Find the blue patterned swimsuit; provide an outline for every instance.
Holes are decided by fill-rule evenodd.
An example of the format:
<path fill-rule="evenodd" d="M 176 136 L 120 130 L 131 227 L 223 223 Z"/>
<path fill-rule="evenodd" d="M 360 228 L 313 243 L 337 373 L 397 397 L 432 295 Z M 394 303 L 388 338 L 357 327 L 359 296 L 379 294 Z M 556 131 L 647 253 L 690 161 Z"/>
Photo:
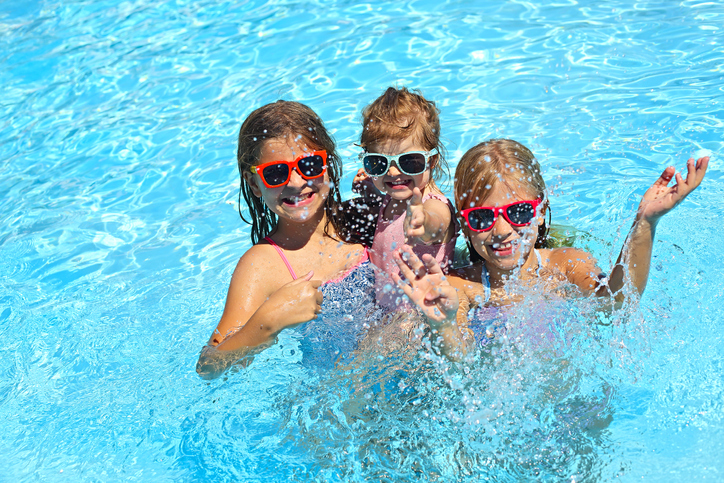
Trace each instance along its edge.
<path fill-rule="evenodd" d="M 371 326 L 373 326 L 382 318 L 383 312 L 375 303 L 374 270 L 365 248 L 361 258 L 355 265 L 339 278 L 325 282 L 320 288 L 323 294 L 322 311 L 315 319 L 300 325 L 294 329 L 299 336 L 303 365 L 323 369 L 330 369 L 354 351 Z M 293 279 L 298 277 L 279 247 L 267 237 L 267 241 L 274 246 L 287 267 Z"/>
<path fill-rule="evenodd" d="M 494 339 L 496 334 L 500 334 L 504 332 L 507 318 L 502 308 L 494 306 L 485 306 L 484 304 L 490 301 L 491 291 L 488 272 L 483 262 L 482 271 L 482 281 L 484 288 L 485 298 L 483 306 L 479 306 L 472 309 L 467 313 L 468 322 L 468 326 L 473 332 L 478 347 L 484 347 Z M 542 264 L 540 253 L 534 249 L 534 252 L 538 260 L 538 271 Z"/>

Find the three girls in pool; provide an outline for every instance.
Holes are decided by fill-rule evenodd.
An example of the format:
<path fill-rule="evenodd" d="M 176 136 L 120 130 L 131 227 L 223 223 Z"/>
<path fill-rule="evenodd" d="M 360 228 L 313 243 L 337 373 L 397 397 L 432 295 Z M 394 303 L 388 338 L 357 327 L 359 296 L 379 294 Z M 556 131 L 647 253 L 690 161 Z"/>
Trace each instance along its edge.
<path fill-rule="evenodd" d="M 623 286 L 626 265 L 635 286 L 642 292 L 646 282 L 656 222 L 701 182 L 709 158 L 690 163 L 686 181 L 677 174 L 675 187 L 666 188 L 675 173 L 669 167 L 644 197 L 633 231 L 610 277 L 604 278 L 589 255 L 577 250 L 532 250 L 538 231 L 544 233 L 547 199 L 538 166 L 530 152 L 517 143 L 494 163 L 477 145 L 462 158 L 456 174 L 455 201 L 465 222 L 463 228 L 473 260 L 483 260 L 444 277 L 455 245 L 457 226 L 454 210 L 434 181 L 445 169 L 437 108 L 418 94 L 392 87 L 363 111 L 362 158 L 365 174 L 359 173 L 356 182 L 384 195 L 380 203 L 371 196 L 368 204 L 343 205 L 339 192 L 340 166 L 334 143 L 318 116 L 310 108 L 295 102 L 278 101 L 253 111 L 240 128 L 237 158 L 241 179 L 241 191 L 249 211 L 253 246 L 241 257 L 233 274 L 221 320 L 199 358 L 196 370 L 205 378 L 216 377 L 254 348 L 268 347 L 283 329 L 314 320 L 331 305 L 336 318 L 356 324 L 347 334 L 337 334 L 314 322 L 320 332 L 309 339 L 350 350 L 364 334 L 363 330 L 381 316 L 379 312 L 365 310 L 344 314 L 345 307 L 374 307 L 376 302 L 390 310 L 398 306 L 401 292 L 422 309 L 443 353 L 456 358 L 470 347 L 466 319 L 469 307 L 506 304 L 505 283 L 514 276 L 523 279 L 553 273 L 579 286 L 584 293 L 618 294 Z M 353 242 L 367 213 L 357 213 L 360 206 L 370 209 L 375 230 L 371 249 Z M 496 165 L 492 171 L 475 168 Z M 369 257 L 376 268 L 373 278 Z"/>

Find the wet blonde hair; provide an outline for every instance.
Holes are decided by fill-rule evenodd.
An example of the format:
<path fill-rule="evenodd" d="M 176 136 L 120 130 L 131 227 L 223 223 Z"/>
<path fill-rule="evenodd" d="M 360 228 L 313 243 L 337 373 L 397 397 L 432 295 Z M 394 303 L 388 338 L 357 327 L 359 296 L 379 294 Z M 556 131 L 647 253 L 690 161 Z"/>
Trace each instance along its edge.
<path fill-rule="evenodd" d="M 426 100 L 419 91 L 410 91 L 404 87 L 398 89 L 390 86 L 384 93 L 369 105 L 363 109 L 363 128 L 360 140 L 360 145 L 365 151 L 369 151 L 370 145 L 383 143 L 389 141 L 401 141 L 413 135 L 416 142 L 428 151 L 437 150 L 438 155 L 436 164 L 431 171 L 431 180 L 439 180 L 449 176 L 449 170 L 445 156 L 445 151 L 440 138 L 440 130 L 439 111 L 434 102 Z"/>
<path fill-rule="evenodd" d="M 480 143 L 465 153 L 458 164 L 455 172 L 454 189 L 455 203 L 458 211 L 475 206 L 480 206 L 488 191 L 499 182 L 504 184 L 512 191 L 524 189 L 543 201 L 541 212 L 550 214 L 545 183 L 541 174 L 540 165 L 531 151 L 520 143 L 509 139 L 494 139 Z M 546 248 L 549 225 L 544 221 L 539 227 L 538 236 L 535 244 L 535 248 Z M 480 260 L 479 256 L 470 246 L 470 253 L 472 261 Z"/>

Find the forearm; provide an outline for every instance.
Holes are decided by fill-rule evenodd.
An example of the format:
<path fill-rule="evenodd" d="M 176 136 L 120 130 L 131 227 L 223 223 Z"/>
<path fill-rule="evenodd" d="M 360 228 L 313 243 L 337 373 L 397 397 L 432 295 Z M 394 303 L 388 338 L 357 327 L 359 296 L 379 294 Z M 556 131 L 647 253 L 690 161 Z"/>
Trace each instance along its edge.
<path fill-rule="evenodd" d="M 467 319 L 463 316 L 461 319 L 461 312 L 459 309 L 456 319 L 442 321 L 442 322 L 428 318 L 428 324 L 431 329 L 431 342 L 433 347 L 442 355 L 452 361 L 459 361 L 466 355 L 469 349 L 471 340 L 467 333 L 466 324 L 461 324 L 462 319 Z"/>
<path fill-rule="evenodd" d="M 198 360 L 196 368 L 198 374 L 205 379 L 216 378 L 237 361 L 243 357 L 257 353 L 272 344 L 281 329 L 275 329 L 276 325 L 268 322 L 270 318 L 265 316 L 264 311 L 260 308 L 242 327 L 224 337 L 217 330 L 208 345 L 203 348 Z M 216 344 L 217 339 L 222 340 Z"/>
<path fill-rule="evenodd" d="M 627 271 L 633 285 L 641 295 L 644 290 L 648 281 L 655 233 L 656 223 L 641 219 L 637 219 L 634 223 L 626 242 L 609 277 L 609 287 L 611 292 L 615 294 L 623 288 Z"/>

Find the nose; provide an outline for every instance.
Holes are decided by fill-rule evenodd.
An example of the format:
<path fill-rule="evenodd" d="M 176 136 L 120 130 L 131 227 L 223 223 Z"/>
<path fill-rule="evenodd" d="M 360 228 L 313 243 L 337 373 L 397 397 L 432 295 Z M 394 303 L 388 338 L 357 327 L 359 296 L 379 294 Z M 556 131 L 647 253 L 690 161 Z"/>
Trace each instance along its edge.
<path fill-rule="evenodd" d="M 298 172 L 297 168 L 293 168 L 291 174 L 288 185 L 296 188 L 300 188 L 306 185 L 307 181 Z"/>
<path fill-rule="evenodd" d="M 397 165 L 394 161 L 390 165 L 389 169 L 387 174 L 390 176 L 397 176 L 401 174 L 402 174 Z"/>
<path fill-rule="evenodd" d="M 508 222 L 505 218 L 502 213 L 498 213 L 498 215 L 495 221 L 493 228 L 493 235 L 502 238 L 506 238 L 514 229 Z"/>

